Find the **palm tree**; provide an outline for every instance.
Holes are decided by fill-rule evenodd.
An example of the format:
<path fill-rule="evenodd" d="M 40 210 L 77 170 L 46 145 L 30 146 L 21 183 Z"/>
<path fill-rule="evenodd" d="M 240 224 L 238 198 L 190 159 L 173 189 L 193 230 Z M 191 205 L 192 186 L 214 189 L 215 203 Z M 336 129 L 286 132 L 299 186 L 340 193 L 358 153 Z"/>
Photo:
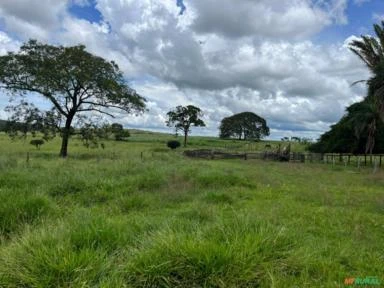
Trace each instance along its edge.
<path fill-rule="evenodd" d="M 378 121 L 384 121 L 384 20 L 380 24 L 374 24 L 374 30 L 377 37 L 367 36 L 361 36 L 361 39 L 355 40 L 350 44 L 350 48 L 356 55 L 360 57 L 367 66 L 372 74 L 371 78 L 368 81 L 362 80 L 368 84 L 368 94 L 366 98 L 362 103 L 359 111 L 356 114 L 356 123 L 360 123 L 356 127 L 356 131 L 360 134 L 367 130 L 368 134 L 366 147 L 366 151 L 371 153 L 375 144 L 375 137 Z"/>
<path fill-rule="evenodd" d="M 367 81 L 368 87 L 368 94 L 367 98 L 371 98 L 370 102 L 371 101 L 377 106 L 376 108 L 378 112 L 380 115 L 381 120 L 384 122 L 384 61 L 381 61 L 374 67 L 373 72 L 373 76 Z"/>
<path fill-rule="evenodd" d="M 361 39 L 352 41 L 350 45 L 350 50 L 354 52 L 358 56 L 362 59 L 362 60 L 368 67 L 373 74 L 377 65 L 384 60 L 384 55 L 383 51 L 384 47 L 384 21 L 382 21 L 381 25 L 377 24 L 374 24 L 374 29 L 377 37 L 367 36 L 361 36 Z"/>

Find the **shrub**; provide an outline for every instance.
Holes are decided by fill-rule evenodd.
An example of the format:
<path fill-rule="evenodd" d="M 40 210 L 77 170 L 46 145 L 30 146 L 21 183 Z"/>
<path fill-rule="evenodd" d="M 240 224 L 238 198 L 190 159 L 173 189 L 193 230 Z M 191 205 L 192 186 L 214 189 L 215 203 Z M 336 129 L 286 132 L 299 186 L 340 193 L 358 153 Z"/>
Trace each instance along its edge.
<path fill-rule="evenodd" d="M 167 142 L 167 147 L 168 147 L 173 150 L 181 146 L 180 142 L 176 140 L 172 140 Z"/>
<path fill-rule="evenodd" d="M 44 140 L 40 139 L 34 139 L 30 141 L 30 144 L 34 146 L 38 149 L 40 149 L 40 146 L 44 144 Z"/>
<path fill-rule="evenodd" d="M 130 137 L 130 132 L 127 130 L 120 130 L 122 131 L 115 132 L 115 140 L 118 141 L 123 141 L 127 140 L 126 138 Z"/>
<path fill-rule="evenodd" d="M 111 126 L 111 130 L 114 135 L 116 141 L 125 141 L 126 139 L 126 138 L 130 137 L 130 132 L 122 127 L 124 126 L 118 123 L 113 123 Z"/>

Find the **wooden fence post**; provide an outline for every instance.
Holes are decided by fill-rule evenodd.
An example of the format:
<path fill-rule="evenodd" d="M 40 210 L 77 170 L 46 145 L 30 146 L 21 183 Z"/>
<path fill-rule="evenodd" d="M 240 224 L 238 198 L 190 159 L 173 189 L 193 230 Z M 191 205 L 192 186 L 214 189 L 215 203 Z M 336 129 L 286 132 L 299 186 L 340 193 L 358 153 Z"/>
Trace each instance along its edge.
<path fill-rule="evenodd" d="M 374 163 L 373 174 L 375 174 L 377 172 L 378 166 L 377 160 L 376 157 Z"/>

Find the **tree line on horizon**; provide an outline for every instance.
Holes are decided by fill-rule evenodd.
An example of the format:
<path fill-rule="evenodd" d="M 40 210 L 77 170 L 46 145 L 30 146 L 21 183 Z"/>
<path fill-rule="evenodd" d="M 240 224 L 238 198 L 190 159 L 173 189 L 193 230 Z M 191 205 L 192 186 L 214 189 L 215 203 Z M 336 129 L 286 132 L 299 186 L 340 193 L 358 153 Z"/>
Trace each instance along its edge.
<path fill-rule="evenodd" d="M 85 46 L 81 45 L 69 47 L 48 45 L 40 43 L 35 40 L 30 40 L 22 45 L 18 53 L 10 52 L 0 58 L 0 88 L 9 91 L 13 100 L 17 96 L 22 96 L 19 104 L 7 108 L 12 115 L 10 120 L 13 125 L 31 123 L 39 129 L 46 139 L 60 135 L 62 140 L 59 156 L 67 158 L 69 138 L 75 123 L 85 122 L 87 111 L 114 117 L 110 109 L 116 109 L 128 113 L 140 114 L 146 111 L 146 99 L 128 86 L 117 64 L 112 61 L 107 61 L 86 51 Z M 362 101 L 353 104 L 346 108 L 346 114 L 327 132 L 322 135 L 317 143 L 310 145 L 309 150 L 315 152 L 370 153 L 384 153 L 384 21 L 373 25 L 377 37 L 363 36 L 350 44 L 350 49 L 366 64 L 372 75 L 368 80 L 361 80 L 367 84 L 367 94 Z M 223 118 L 220 125 L 220 139 L 259 140 L 268 135 L 270 132 L 265 119 L 251 112 L 244 112 Z M 184 146 L 187 146 L 187 139 L 192 127 L 202 127 L 206 126 L 201 118 L 203 114 L 200 108 L 192 105 L 179 106 L 167 113 L 167 126 L 175 128 L 176 132 L 181 131 L 184 136 Z M 48 100 L 51 104 L 51 110 L 41 111 L 27 100 L 27 93 L 36 93 Z M 98 128 L 93 124 L 83 124 L 87 135 L 93 135 Z M 0 120 L 0 129 L 5 129 L 6 123 Z"/>
<path fill-rule="evenodd" d="M 85 46 L 81 45 L 69 47 L 48 45 L 40 43 L 35 40 L 30 40 L 21 46 L 18 53 L 10 52 L 0 58 L 0 88 L 10 92 L 12 101 L 18 96 L 22 96 L 17 104 L 8 106 L 5 110 L 11 114 L 9 121 L 0 123 L 0 130 L 7 131 L 11 138 L 24 137 L 30 132 L 34 137 L 37 132 L 42 133 L 44 141 L 48 141 L 59 135 L 61 139 L 60 157 L 67 158 L 70 135 L 78 133 L 86 146 L 95 145 L 99 139 L 105 138 L 111 127 L 117 141 L 129 136 L 120 124 L 115 123 L 110 127 L 96 123 L 89 117 L 89 112 L 106 115 L 114 118 L 111 109 L 116 109 L 128 113 L 140 114 L 146 111 L 146 99 L 128 86 L 117 64 L 112 61 L 107 61 L 86 51 Z M 269 135 L 269 130 L 264 119 L 250 112 L 246 112 L 223 119 L 220 134 L 221 138 L 228 138 L 237 137 L 247 139 L 260 139 L 265 135 Z M 172 127 L 184 134 L 184 146 L 186 146 L 191 127 L 204 127 L 205 123 L 201 118 L 203 114 L 201 109 L 192 105 L 179 106 L 167 113 L 167 126 Z M 43 97 L 51 103 L 51 109 L 43 112 L 28 100 L 28 93 L 35 93 Z"/>

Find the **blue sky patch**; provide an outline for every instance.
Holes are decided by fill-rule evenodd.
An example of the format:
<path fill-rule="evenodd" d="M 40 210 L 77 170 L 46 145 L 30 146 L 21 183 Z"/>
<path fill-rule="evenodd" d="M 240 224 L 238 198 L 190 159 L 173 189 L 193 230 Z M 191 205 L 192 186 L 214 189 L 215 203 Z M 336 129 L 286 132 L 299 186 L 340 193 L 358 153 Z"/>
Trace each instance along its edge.
<path fill-rule="evenodd" d="M 83 19 L 93 23 L 98 23 L 102 22 L 103 18 L 101 13 L 96 9 L 96 5 L 95 0 L 91 0 L 89 5 L 73 5 L 69 7 L 69 12 L 74 16 L 80 19 Z"/>
<path fill-rule="evenodd" d="M 348 24 L 334 24 L 324 29 L 321 33 L 317 34 L 314 38 L 315 41 L 326 44 L 335 42 L 336 41 L 344 40 L 352 35 L 358 36 L 368 34 L 374 35 L 372 24 L 381 22 L 378 18 L 384 17 L 384 1 L 380 0 L 370 0 L 372 1 L 363 2 L 360 4 L 356 4 L 350 3 L 347 8 L 346 13 L 348 20 Z"/>
<path fill-rule="evenodd" d="M 180 11 L 179 15 L 183 15 L 186 9 L 186 7 L 183 1 L 184 0 L 176 0 L 176 3 L 177 7 L 181 8 L 180 9 Z"/>

